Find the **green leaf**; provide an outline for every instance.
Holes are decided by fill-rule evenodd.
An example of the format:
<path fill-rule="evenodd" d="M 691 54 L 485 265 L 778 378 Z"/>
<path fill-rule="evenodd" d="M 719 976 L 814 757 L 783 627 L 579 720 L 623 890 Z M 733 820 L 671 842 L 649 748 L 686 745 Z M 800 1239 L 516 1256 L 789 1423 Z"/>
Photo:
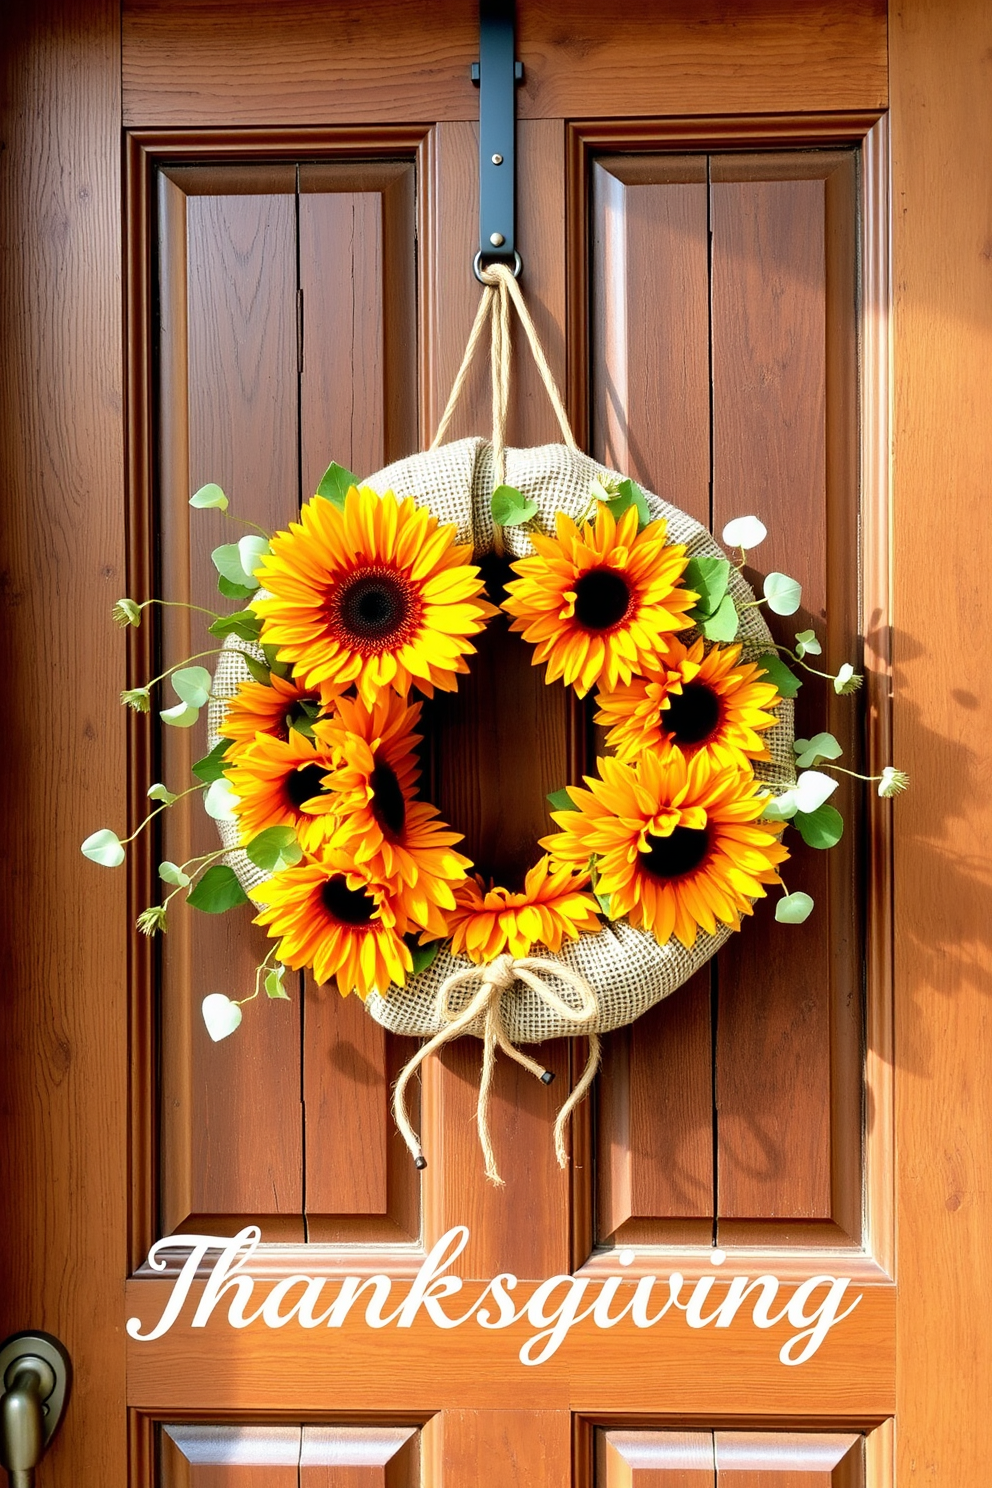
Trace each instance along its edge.
<path fill-rule="evenodd" d="M 223 597 L 231 599 L 244 599 L 249 597 L 257 590 L 258 585 L 253 583 L 249 585 L 242 583 L 233 582 L 222 574 L 218 579 L 218 590 Z"/>
<path fill-rule="evenodd" d="M 270 670 L 266 665 L 250 654 L 242 653 L 242 658 L 249 672 L 254 680 L 265 686 L 272 687 Z"/>
<path fill-rule="evenodd" d="M 253 534 L 248 534 L 239 539 L 237 546 L 243 571 L 246 576 L 246 582 L 250 584 L 254 582 L 257 586 L 259 582 L 255 577 L 255 571 L 258 567 L 263 557 L 270 553 L 271 549 L 268 539 L 264 536 Z"/>
<path fill-rule="evenodd" d="M 205 784 L 209 784 L 222 777 L 225 766 L 225 755 L 231 741 L 226 739 L 221 739 L 210 752 L 192 765 L 192 773 Z"/>
<path fill-rule="evenodd" d="M 739 625 L 739 617 L 730 593 L 725 595 L 715 613 L 701 622 L 700 629 L 705 638 L 719 642 L 733 641 L 737 634 Z"/>
<path fill-rule="evenodd" d="M 208 483 L 198 489 L 190 499 L 189 505 L 196 509 L 204 509 L 215 508 L 224 511 L 228 510 L 228 499 L 220 486 L 214 483 Z"/>
<path fill-rule="evenodd" d="M 776 653 L 770 652 L 759 657 L 756 663 L 768 677 L 783 698 L 794 698 L 802 685 L 801 680 L 790 670 Z"/>
<path fill-rule="evenodd" d="M 316 496 L 326 499 L 340 509 L 344 507 L 347 491 L 353 486 L 357 487 L 358 482 L 354 474 L 335 462 L 331 462 L 317 486 Z"/>
<path fill-rule="evenodd" d="M 727 559 L 702 556 L 689 558 L 680 582 L 686 589 L 699 594 L 699 600 L 691 614 L 691 619 L 700 620 L 713 616 L 719 608 L 726 594 L 729 579 L 730 563 Z"/>
<path fill-rule="evenodd" d="M 814 907 L 814 901 L 808 894 L 798 891 L 786 895 L 777 902 L 775 910 L 775 920 L 781 923 L 794 924 L 801 924 L 808 918 Z"/>
<path fill-rule="evenodd" d="M 193 907 L 206 913 L 219 914 L 239 905 L 249 902 L 231 866 L 216 863 L 207 869 L 187 897 L 188 903 Z"/>
<path fill-rule="evenodd" d="M 159 863 L 158 873 L 160 880 L 178 887 L 187 887 L 191 881 L 190 876 L 178 865 L 168 860 Z"/>
<path fill-rule="evenodd" d="M 284 679 L 289 679 L 292 675 L 292 666 L 287 662 L 280 660 L 278 656 L 278 647 L 263 644 L 261 648 L 270 672 Z"/>
<path fill-rule="evenodd" d="M 125 851 L 116 833 L 109 829 L 100 829 L 87 837 L 81 845 L 81 852 L 90 860 L 102 866 L 111 867 L 119 866 L 125 860 Z"/>
<path fill-rule="evenodd" d="M 293 827 L 289 825 L 275 825 L 260 831 L 247 845 L 245 850 L 250 861 L 265 872 L 277 872 L 298 863 L 302 857 L 302 850 Z"/>
<path fill-rule="evenodd" d="M 160 712 L 161 719 L 168 725 L 173 727 L 190 728 L 197 722 L 199 715 L 199 708 L 189 704 L 184 701 Z"/>
<path fill-rule="evenodd" d="M 798 581 L 780 572 L 772 572 L 766 576 L 763 586 L 763 593 L 771 610 L 778 615 L 785 616 L 794 614 L 800 607 L 802 596 L 802 589 Z"/>
<path fill-rule="evenodd" d="M 567 789 L 562 789 L 548 794 L 547 799 L 553 810 L 560 811 L 575 811 L 577 808 Z"/>
<path fill-rule="evenodd" d="M 284 986 L 284 977 L 287 969 L 285 965 L 280 964 L 267 973 L 264 979 L 264 987 L 267 996 L 271 999 L 289 1000 L 289 995 Z"/>
<path fill-rule="evenodd" d="M 651 519 L 650 512 L 642 489 L 632 479 L 625 479 L 619 482 L 617 495 L 607 503 L 608 509 L 617 521 L 633 504 L 637 509 L 639 530 L 650 524 Z"/>
<path fill-rule="evenodd" d="M 812 813 L 797 812 L 792 821 L 808 846 L 819 849 L 830 849 L 840 841 L 843 834 L 843 819 L 838 810 L 828 803 L 822 805 Z"/>
<path fill-rule="evenodd" d="M 492 517 L 495 524 L 502 527 L 511 527 L 523 525 L 536 515 L 538 508 L 536 503 L 524 497 L 522 493 L 514 487 L 504 484 L 495 489 L 490 499 L 490 508 Z"/>
<path fill-rule="evenodd" d="M 797 655 L 801 658 L 807 654 L 814 655 L 822 655 L 822 647 L 813 630 L 806 630 L 795 634 Z"/>
<path fill-rule="evenodd" d="M 794 817 L 798 808 L 794 791 L 787 790 L 767 803 L 762 813 L 762 820 L 773 821 L 781 821 L 788 820 Z"/>
<path fill-rule="evenodd" d="M 246 570 L 242 561 L 239 543 L 221 545 L 211 552 L 211 559 L 220 576 L 236 586 L 247 589 L 249 593 L 258 588 L 258 583 Z"/>
<path fill-rule="evenodd" d="M 155 801 L 163 803 L 168 806 L 172 804 L 178 799 L 178 794 L 171 792 L 163 783 L 155 783 L 147 791 L 148 798 Z"/>
<path fill-rule="evenodd" d="M 603 914 L 609 919 L 613 919 L 611 904 L 611 896 L 602 894 L 598 891 L 594 891 L 594 896 L 598 903 Z"/>
<path fill-rule="evenodd" d="M 262 620 L 249 609 L 244 609 L 221 617 L 212 622 L 208 628 L 210 634 L 221 638 L 232 635 L 249 642 L 255 642 L 261 633 Z"/>
<path fill-rule="evenodd" d="M 839 758 L 843 753 L 842 747 L 833 735 L 827 731 L 816 734 L 811 740 L 800 739 L 794 740 L 794 750 L 797 756 L 796 764 L 803 769 L 815 766 L 821 760 Z"/>
<path fill-rule="evenodd" d="M 212 679 L 208 670 L 200 665 L 181 669 L 173 674 L 171 680 L 173 688 L 183 702 L 194 708 L 202 708 L 209 700 Z"/>
<path fill-rule="evenodd" d="M 420 945 L 412 936 L 405 940 L 412 958 L 412 975 L 418 975 L 427 970 L 435 961 L 440 949 L 441 941 L 433 941 L 426 945 Z"/>
<path fill-rule="evenodd" d="M 205 812 L 215 821 L 232 821 L 236 819 L 235 807 L 240 799 L 234 792 L 229 780 L 223 776 L 210 784 L 204 794 L 203 800 Z"/>

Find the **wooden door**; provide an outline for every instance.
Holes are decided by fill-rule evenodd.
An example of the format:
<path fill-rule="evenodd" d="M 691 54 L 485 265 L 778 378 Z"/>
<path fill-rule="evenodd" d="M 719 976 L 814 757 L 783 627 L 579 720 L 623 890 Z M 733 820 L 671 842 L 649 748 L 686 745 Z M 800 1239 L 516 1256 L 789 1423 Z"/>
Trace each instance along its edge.
<path fill-rule="evenodd" d="M 365 473 L 428 441 L 475 311 L 476 98 L 467 74 L 476 44 L 474 5 L 301 5 L 53 1 L 10 24 L 5 202 L 4 543 L 12 718 L 5 788 L 9 977 L 4 1321 L 59 1332 L 77 1363 L 71 1415 L 39 1478 L 114 1484 L 467 1484 L 871 1486 L 917 1481 L 981 1483 L 989 1427 L 979 1402 L 988 1270 L 977 1247 L 987 1182 L 981 873 L 973 824 L 982 818 L 981 539 L 972 530 L 988 424 L 970 403 L 987 314 L 987 223 L 966 162 L 976 157 L 986 19 L 960 6 L 953 27 L 921 1 L 888 18 L 876 3 L 686 8 L 519 5 L 519 234 L 526 292 L 583 445 L 717 529 L 731 516 L 756 509 L 772 532 L 760 564 L 796 572 L 831 664 L 858 653 L 868 679 L 861 709 L 804 687 L 799 731 L 824 719 L 868 766 L 896 757 L 915 785 L 897 809 L 852 792 L 843 851 L 797 857 L 791 876 L 818 899 L 818 917 L 791 934 L 759 914 L 709 970 L 608 1044 L 596 1094 L 572 1120 L 570 1170 L 555 1165 L 549 1128 L 578 1052 L 563 1042 L 542 1050 L 556 1093 L 501 1064 L 491 1118 L 507 1188 L 486 1186 L 471 1124 L 479 1048 L 465 1040 L 426 1067 L 418 1116 L 431 1164 L 418 1179 L 388 1117 L 388 1087 L 413 1046 L 378 1029 L 354 1000 L 302 983 L 289 1003 L 253 1009 L 234 1040 L 211 1046 L 195 1010 L 206 991 L 239 992 L 255 958 L 250 924 L 178 917 L 161 947 L 127 930 L 154 890 L 151 853 L 114 877 L 79 862 L 77 842 L 96 824 L 135 818 L 149 780 L 178 778 L 203 741 L 129 725 L 112 701 L 123 682 L 190 650 L 184 621 L 142 626 L 126 652 L 108 611 L 121 592 L 206 598 L 221 517 L 188 511 L 189 491 L 218 479 L 252 521 L 284 524 L 331 457 Z M 518 1276 L 521 1301 L 549 1277 L 595 1290 L 615 1277 L 621 1302 L 646 1277 L 775 1276 L 784 1299 L 809 1277 L 831 1275 L 861 1299 L 806 1365 L 782 1365 L 783 1328 L 578 1326 L 545 1364 L 520 1361 L 524 1330 L 369 1329 L 357 1307 L 341 1329 L 229 1325 L 226 1301 L 203 1328 L 190 1326 L 204 1278 L 168 1334 L 125 1342 L 124 1320 L 158 1318 L 193 1232 L 227 1237 L 255 1223 L 265 1243 L 252 1262 L 256 1301 L 297 1276 L 403 1292 L 440 1236 L 464 1224 L 461 1309 L 500 1271 Z M 512 876 L 544 822 L 542 798 L 589 758 L 589 729 L 498 635 L 457 705 L 434 713 L 435 785 L 484 868 Z M 517 365 L 510 440 L 524 446 L 556 437 L 532 367 Z M 515 814 L 480 786 L 480 766 L 525 782 Z M 209 838 L 202 820 L 175 813 L 163 856 Z M 485 432 L 487 394 L 480 377 L 452 433 Z M 507 705 L 534 718 L 537 747 L 494 729 Z M 153 1242 L 178 1237 L 164 1278 L 144 1263 Z M 966 623 L 952 613 L 955 587 L 969 596 Z M 888 460 L 895 409 L 895 502 Z"/>

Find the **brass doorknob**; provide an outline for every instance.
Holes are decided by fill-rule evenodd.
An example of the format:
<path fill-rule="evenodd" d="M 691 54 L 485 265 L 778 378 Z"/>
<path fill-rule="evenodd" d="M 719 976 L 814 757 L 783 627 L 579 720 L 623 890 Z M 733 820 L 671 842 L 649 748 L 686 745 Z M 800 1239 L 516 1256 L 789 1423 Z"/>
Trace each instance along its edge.
<path fill-rule="evenodd" d="M 8 1470 L 11 1488 L 31 1488 L 34 1471 L 54 1435 L 64 1412 L 71 1374 L 69 1356 L 60 1342 L 49 1334 L 33 1331 L 13 1335 L 0 1346 L 0 1462 Z"/>

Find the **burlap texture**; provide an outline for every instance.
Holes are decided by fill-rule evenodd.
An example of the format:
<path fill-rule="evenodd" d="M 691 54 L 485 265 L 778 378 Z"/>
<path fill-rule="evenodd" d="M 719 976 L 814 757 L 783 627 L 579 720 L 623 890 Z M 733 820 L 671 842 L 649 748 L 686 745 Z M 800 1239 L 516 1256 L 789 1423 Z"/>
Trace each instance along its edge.
<path fill-rule="evenodd" d="M 598 995 L 601 1016 L 587 1030 L 600 1033 L 628 1024 L 691 977 L 730 936 L 728 927 L 711 936 L 701 933 L 690 951 L 674 940 L 660 947 L 651 935 L 622 921 L 564 947 L 556 957 L 537 947 L 535 953 L 563 962 L 586 979 Z M 469 438 L 396 462 L 363 481 L 379 493 L 389 490 L 428 506 L 440 521 L 455 523 L 460 541 L 472 543 L 477 558 L 493 549 L 493 526 L 488 503 L 493 486 L 491 445 L 482 438 Z M 507 449 L 506 481 L 537 504 L 539 525 L 552 532 L 557 511 L 577 517 L 588 508 L 591 481 L 598 476 L 624 478 L 588 457 L 557 444 L 522 450 Z M 438 990 L 450 974 L 472 964 L 443 950 L 428 970 L 382 996 L 372 993 L 365 1004 L 374 1019 L 394 1032 L 415 1036 L 431 1036 L 440 1026 L 435 1012 Z M 502 1008 L 506 1028 L 514 1043 L 537 1042 L 551 1037 L 574 1036 L 575 1030 L 519 981 Z M 755 774 L 777 791 L 794 783 L 793 710 L 790 700 L 782 700 L 778 723 L 764 735 L 772 759 L 756 763 Z M 216 670 L 209 719 L 210 747 L 222 736 L 224 702 L 249 675 L 241 654 L 247 650 L 261 658 L 260 651 L 230 636 Z M 666 518 L 668 541 L 684 543 L 691 555 L 725 557 L 724 552 L 701 524 L 652 493 L 645 493 L 652 518 Z M 759 608 L 744 608 L 755 596 L 739 572 L 731 566 L 730 590 L 740 617 L 739 637 L 745 659 L 753 659 L 768 649 L 772 639 Z M 227 857 L 246 889 L 266 878 L 239 849 Z M 509 555 L 523 557 L 533 551 L 525 528 L 507 528 L 502 535 Z M 238 841 L 236 824 L 220 823 L 222 843 L 234 849 Z M 557 989 L 569 1006 L 576 1003 L 575 993 L 562 983 Z"/>

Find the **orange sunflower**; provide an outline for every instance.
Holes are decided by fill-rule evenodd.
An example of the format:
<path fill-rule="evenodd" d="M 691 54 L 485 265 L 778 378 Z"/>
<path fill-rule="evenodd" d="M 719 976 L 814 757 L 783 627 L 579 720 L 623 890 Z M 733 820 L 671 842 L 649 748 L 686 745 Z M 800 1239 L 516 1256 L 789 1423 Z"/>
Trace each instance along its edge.
<path fill-rule="evenodd" d="M 428 510 L 388 492 L 381 496 L 368 488 L 350 488 L 342 508 L 317 496 L 303 506 L 299 520 L 275 535 L 255 574 L 271 597 L 254 600 L 252 609 L 262 618 L 264 643 L 274 645 L 306 688 L 324 687 L 339 693 L 353 684 L 369 706 L 386 686 L 405 696 L 413 684 L 429 697 L 435 688 L 451 691 L 457 687 L 457 674 L 467 672 L 466 656 L 475 653 L 469 637 L 479 632 L 496 609 L 479 596 L 483 588 L 478 569 L 470 563 L 471 547 L 456 544 L 454 525 L 441 526 Z"/>
<path fill-rule="evenodd" d="M 338 699 L 333 717 L 314 726 L 317 739 L 336 764 L 326 780 L 328 795 L 310 808 L 327 816 L 331 848 L 395 888 L 401 886 L 410 916 L 432 935 L 447 935 L 447 912 L 455 908 L 454 888 L 464 881 L 472 862 L 452 849 L 463 838 L 441 821 L 436 807 L 416 799 L 414 788 L 419 773 L 414 750 L 421 737 L 411 731 L 419 718 L 420 704 L 409 707 L 401 700 L 386 693 L 370 708 L 361 700 Z"/>
<path fill-rule="evenodd" d="M 278 959 L 295 970 L 311 966 L 318 984 L 334 978 L 343 997 L 355 990 L 364 1001 L 372 990 L 385 994 L 391 983 L 401 986 L 412 969 L 411 953 L 402 937 L 407 927 L 402 905 L 369 872 L 330 861 L 309 861 L 281 871 L 250 891 L 251 897 L 263 907 L 254 922 L 265 927 L 270 938 L 279 939 Z"/>
<path fill-rule="evenodd" d="M 605 506 L 599 508 L 594 524 L 579 525 L 562 513 L 557 513 L 555 538 L 531 534 L 536 554 L 512 564 L 519 578 L 509 583 L 503 607 L 514 618 L 511 627 L 536 647 L 534 665 L 548 661 L 546 680 L 549 684 L 561 677 L 582 697 L 598 682 L 611 689 L 642 672 L 658 654 L 666 654 L 669 636 L 692 625 L 687 616 L 699 597 L 679 584 L 687 561 L 685 546 L 665 543 L 667 524 L 663 518 L 651 523 L 639 534 L 637 509 L 631 506 L 617 521 Z"/>
<path fill-rule="evenodd" d="M 239 821 L 241 842 L 248 842 L 264 828 L 276 825 L 292 825 L 304 852 L 318 853 L 331 836 L 331 819 L 320 812 L 326 798 L 326 779 L 333 768 L 333 759 L 322 746 L 316 745 L 296 730 L 290 730 L 285 740 L 259 733 L 251 744 L 244 745 L 224 771 L 238 800 L 234 809 Z"/>
<path fill-rule="evenodd" d="M 448 917 L 453 953 L 464 954 L 478 964 L 488 963 L 507 950 L 516 957 L 528 955 L 535 943 L 557 953 L 564 940 L 576 940 L 582 932 L 594 933 L 601 928 L 595 899 L 582 891 L 588 883 L 588 873 L 576 873 L 569 867 L 554 868 L 546 855 L 527 874 L 523 893 L 513 893 L 499 886 L 487 890 L 478 875 L 465 883 L 457 892 L 457 907 Z"/>
<path fill-rule="evenodd" d="M 318 690 L 305 688 L 293 680 L 284 679 L 272 672 L 271 686 L 248 680 L 239 683 L 237 693 L 226 702 L 223 726 L 224 737 L 230 739 L 235 747 L 229 753 L 230 758 L 246 744 L 254 741 L 256 734 L 262 733 L 283 741 L 288 739 L 294 724 L 309 717 L 303 704 L 321 705 L 321 698 Z"/>
<path fill-rule="evenodd" d="M 632 761 L 644 752 L 667 753 L 673 746 L 689 757 L 704 750 L 718 766 L 748 769 L 750 760 L 770 758 L 761 735 L 778 721 L 772 710 L 782 699 L 757 665 L 740 662 L 741 645 L 716 646 L 706 651 L 701 637 L 688 647 L 672 637 L 667 654 L 652 665 L 645 675 L 599 695 L 596 722 L 611 728 L 606 740 L 621 760 Z"/>
<path fill-rule="evenodd" d="M 563 831 L 542 840 L 554 862 L 584 871 L 594 859 L 600 894 L 610 896 L 612 916 L 628 916 L 632 925 L 645 927 L 662 945 L 675 935 L 686 948 L 693 946 L 699 929 L 713 935 L 719 922 L 739 928 L 741 915 L 752 913 L 752 900 L 765 896 L 764 885 L 779 882 L 777 866 L 789 856 L 778 837 L 781 825 L 757 822 L 769 798 L 749 772 L 719 767 L 705 751 L 688 758 L 674 750 L 665 758 L 644 754 L 635 766 L 609 757 L 599 761 L 600 778 L 586 777 L 587 789 L 568 787 L 576 810 L 551 813 Z"/>

